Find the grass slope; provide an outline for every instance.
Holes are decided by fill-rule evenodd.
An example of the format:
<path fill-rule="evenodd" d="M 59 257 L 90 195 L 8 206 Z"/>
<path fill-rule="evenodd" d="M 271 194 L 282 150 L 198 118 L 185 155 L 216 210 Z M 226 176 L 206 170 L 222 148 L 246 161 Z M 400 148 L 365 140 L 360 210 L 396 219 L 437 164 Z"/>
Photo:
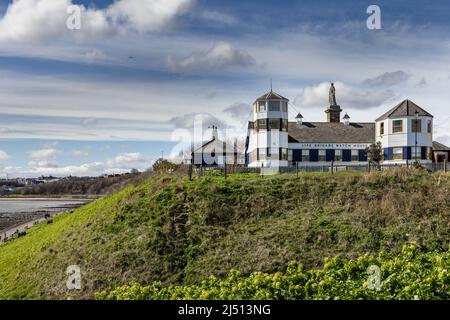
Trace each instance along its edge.
<path fill-rule="evenodd" d="M 394 254 L 399 253 L 406 242 L 416 241 L 421 251 L 446 251 L 450 243 L 450 177 L 418 171 L 391 171 L 371 174 L 344 173 L 331 176 L 327 174 L 306 174 L 299 177 L 281 175 L 263 179 L 255 175 L 233 175 L 226 180 L 219 176 L 208 176 L 191 181 L 175 176 L 157 176 L 136 187 L 131 187 L 119 193 L 99 200 L 68 214 L 59 216 L 53 225 L 40 225 L 32 229 L 27 236 L 0 246 L 0 298 L 93 298 L 95 292 L 112 290 L 116 287 L 132 281 L 144 284 L 160 281 L 164 284 L 193 284 L 211 275 L 222 277 L 232 268 L 247 274 L 255 271 L 270 272 L 282 271 L 290 261 L 295 261 L 309 268 L 321 266 L 325 257 L 355 258 L 366 253 L 375 254 L 382 250 Z M 69 292 L 66 287 L 66 267 L 73 264 L 81 266 L 83 290 Z"/>

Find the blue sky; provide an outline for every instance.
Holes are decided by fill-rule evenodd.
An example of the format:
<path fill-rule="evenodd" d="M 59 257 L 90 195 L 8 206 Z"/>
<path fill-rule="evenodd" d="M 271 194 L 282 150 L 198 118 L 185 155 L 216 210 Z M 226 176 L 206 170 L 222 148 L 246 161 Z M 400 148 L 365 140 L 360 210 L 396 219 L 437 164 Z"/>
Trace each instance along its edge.
<path fill-rule="evenodd" d="M 0 176 L 33 176 L 41 174 L 67 175 L 93 175 L 147 168 L 163 152 L 177 160 L 186 143 L 179 145 L 180 140 L 189 136 L 195 119 L 202 119 L 205 139 L 210 134 L 206 128 L 215 123 L 228 137 L 245 135 L 245 124 L 249 117 L 249 104 L 268 89 L 271 77 L 275 90 L 291 100 L 290 117 L 301 111 L 307 121 L 323 121 L 329 82 L 336 82 L 338 101 L 353 121 L 372 121 L 404 98 L 410 98 L 435 116 L 434 139 L 450 145 L 450 112 L 448 108 L 450 79 L 450 3 L 446 1 L 327 1 L 147 0 L 93 1 L 59 0 L 24 0 L 10 1 L 0 0 Z M 72 4 L 83 5 L 81 30 L 70 30 L 66 28 L 67 7 Z M 375 4 L 381 8 L 382 30 L 369 30 L 366 26 L 367 6 Z"/>

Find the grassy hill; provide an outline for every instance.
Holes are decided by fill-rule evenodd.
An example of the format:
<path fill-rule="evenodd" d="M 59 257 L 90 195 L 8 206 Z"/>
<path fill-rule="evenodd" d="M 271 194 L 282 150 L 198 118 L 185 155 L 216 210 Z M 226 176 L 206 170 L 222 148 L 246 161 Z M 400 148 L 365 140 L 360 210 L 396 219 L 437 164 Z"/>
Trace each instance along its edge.
<path fill-rule="evenodd" d="M 222 176 L 208 176 L 191 180 L 173 175 L 155 176 L 138 186 L 129 188 L 54 219 L 54 224 L 35 226 L 26 236 L 0 246 L 0 298 L 93 298 L 96 291 L 108 291 L 132 281 L 145 284 L 160 280 L 164 284 L 193 284 L 212 275 L 224 278 L 230 269 L 236 269 L 246 274 L 256 271 L 271 272 L 284 271 L 291 260 L 309 268 L 320 267 L 325 257 L 355 258 L 366 253 L 373 254 L 384 251 L 394 254 L 400 253 L 404 243 L 415 241 L 421 252 L 447 252 L 450 242 L 450 175 L 432 174 L 422 171 L 399 170 L 366 174 L 357 173 L 327 174 L 304 174 L 299 177 L 284 175 L 262 178 L 256 175 L 234 175 L 225 180 Z M 83 287 L 82 291 L 68 291 L 66 287 L 66 267 L 75 264 L 81 266 Z"/>

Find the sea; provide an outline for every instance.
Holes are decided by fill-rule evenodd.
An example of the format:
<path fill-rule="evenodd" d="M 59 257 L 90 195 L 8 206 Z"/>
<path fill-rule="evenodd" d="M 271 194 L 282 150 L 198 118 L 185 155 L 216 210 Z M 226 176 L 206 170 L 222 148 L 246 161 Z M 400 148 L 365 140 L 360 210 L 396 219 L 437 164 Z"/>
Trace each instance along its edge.
<path fill-rule="evenodd" d="M 1 199 L 0 197 L 0 213 L 31 213 L 39 211 L 62 211 L 67 208 L 75 207 L 83 205 L 87 201 L 71 200 L 39 200 L 31 199 L 21 200 Z"/>
<path fill-rule="evenodd" d="M 0 198 L 0 232 L 15 226 L 42 218 L 48 213 L 52 215 L 61 212 L 69 210 L 83 205 L 89 201 L 85 200 L 80 200 L 48 199 L 12 199 Z"/>

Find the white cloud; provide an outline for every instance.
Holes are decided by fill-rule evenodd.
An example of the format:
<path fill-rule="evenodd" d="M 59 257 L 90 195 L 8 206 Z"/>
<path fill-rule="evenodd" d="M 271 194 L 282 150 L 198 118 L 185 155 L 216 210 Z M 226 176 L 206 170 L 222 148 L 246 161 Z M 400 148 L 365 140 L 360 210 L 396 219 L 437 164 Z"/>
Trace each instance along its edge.
<path fill-rule="evenodd" d="M 88 39 L 115 33 L 119 31 L 127 32 L 132 29 L 141 32 L 158 31 L 167 26 L 176 16 L 185 12 L 195 0 L 118 0 L 105 9 L 99 10 L 79 6 L 82 10 L 81 21 L 81 30 L 69 30 L 66 25 L 68 17 L 67 8 L 73 4 L 71 0 L 16 0 L 8 6 L 3 17 L 0 18 L 0 40 L 25 42 L 54 39 L 65 37 L 72 37 L 80 39 Z"/>
<path fill-rule="evenodd" d="M 57 157 L 60 153 L 60 151 L 56 149 L 44 149 L 40 150 L 36 150 L 29 152 L 29 158 L 32 159 L 36 160 L 47 159 L 53 159 Z"/>
<path fill-rule="evenodd" d="M 2 150 L 0 150 L 0 161 L 7 160 L 11 158 L 11 156 L 6 152 Z"/>
<path fill-rule="evenodd" d="M 364 80 L 363 83 L 364 85 L 378 87 L 389 87 L 404 83 L 405 82 L 411 78 L 411 75 L 403 71 L 399 70 L 398 71 L 390 72 L 386 72 L 382 74 L 375 77 Z"/>
<path fill-rule="evenodd" d="M 238 120 L 240 120 L 247 121 L 252 111 L 252 106 L 248 104 L 244 103 L 234 103 L 234 104 L 224 109 L 223 112 L 228 114 L 232 117 Z"/>
<path fill-rule="evenodd" d="M 340 82 L 335 83 L 336 91 L 336 97 L 337 103 L 342 106 L 340 107 L 360 110 L 365 109 L 375 108 L 394 101 L 397 97 L 392 90 L 372 90 L 353 87 Z M 325 110 L 328 104 L 328 98 L 330 83 L 324 82 L 317 85 L 304 87 L 294 100 L 294 105 L 300 109 L 309 108 L 317 108 Z"/>
<path fill-rule="evenodd" d="M 238 49 L 229 43 L 225 42 L 218 42 L 206 51 L 200 51 L 178 61 L 174 60 L 170 55 L 166 61 L 171 69 L 175 70 L 221 70 L 234 67 L 248 67 L 255 64 L 255 59 L 250 54 Z"/>
<path fill-rule="evenodd" d="M 136 152 L 137 153 L 125 153 L 119 154 L 112 159 L 108 159 L 106 163 L 108 168 L 113 169 L 127 169 L 138 168 L 136 167 L 142 168 L 144 164 L 148 164 L 147 167 L 151 166 L 150 165 L 150 161 L 140 153 Z"/>
<path fill-rule="evenodd" d="M 74 150 L 68 154 L 72 157 L 79 158 L 84 158 L 84 159 L 89 157 L 89 152 L 80 150 Z"/>
<path fill-rule="evenodd" d="M 187 11 L 193 3 L 193 0 L 120 0 L 111 5 L 107 10 L 107 15 L 118 25 L 123 24 L 140 32 L 157 31 L 169 24 L 174 17 Z"/>
<path fill-rule="evenodd" d="M 193 128 L 198 125 L 203 129 L 207 128 L 213 125 L 223 129 L 227 126 L 225 122 L 212 115 L 208 113 L 191 113 L 181 116 L 177 116 L 170 119 L 169 123 L 173 124 L 177 128 L 182 128 L 189 129 Z"/>

